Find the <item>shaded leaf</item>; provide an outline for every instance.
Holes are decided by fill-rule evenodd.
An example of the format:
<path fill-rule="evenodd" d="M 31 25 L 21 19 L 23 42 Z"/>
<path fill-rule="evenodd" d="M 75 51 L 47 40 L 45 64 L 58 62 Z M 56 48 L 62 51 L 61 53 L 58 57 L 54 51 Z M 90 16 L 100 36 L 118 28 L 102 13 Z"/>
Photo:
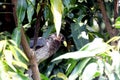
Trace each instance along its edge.
<path fill-rule="evenodd" d="M 17 45 L 19 47 L 21 40 L 21 27 L 16 27 L 13 32 L 12 34 L 12 38 Z M 13 44 L 14 44 L 14 43 L 13 42 Z"/>
<path fill-rule="evenodd" d="M 40 74 L 42 80 L 48 80 L 50 79 L 43 74 Z"/>
<path fill-rule="evenodd" d="M 29 23 L 31 23 L 33 14 L 34 14 L 35 1 L 36 0 L 27 0 L 28 4 L 27 11 L 27 16 Z"/>
<path fill-rule="evenodd" d="M 17 12 L 16 10 L 18 19 L 18 25 L 22 23 L 25 17 L 25 13 L 27 8 L 27 4 L 26 0 L 18 0 L 17 3 Z"/>
<path fill-rule="evenodd" d="M 77 50 L 78 50 L 83 47 L 83 46 L 89 42 L 88 37 L 88 36 L 85 30 L 86 30 L 84 25 L 82 26 L 81 26 L 78 24 L 76 23 L 75 23 L 71 24 L 71 26 L 72 36 L 76 46 Z"/>

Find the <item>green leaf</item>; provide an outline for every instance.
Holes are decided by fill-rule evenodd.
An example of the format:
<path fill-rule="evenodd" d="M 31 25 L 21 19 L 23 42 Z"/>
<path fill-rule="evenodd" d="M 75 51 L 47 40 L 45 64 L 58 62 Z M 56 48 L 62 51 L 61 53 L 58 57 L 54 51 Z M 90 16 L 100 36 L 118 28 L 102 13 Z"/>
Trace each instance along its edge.
<path fill-rule="evenodd" d="M 97 71 L 98 67 L 97 63 L 89 63 L 91 64 L 87 65 L 83 72 L 82 76 L 82 80 L 91 80 L 95 77 L 94 76 L 98 70 Z M 91 71 L 91 69 L 92 69 L 92 70 Z"/>
<path fill-rule="evenodd" d="M 62 15 L 64 7 L 63 8 L 62 0 L 50 0 L 52 13 L 53 13 L 54 21 L 55 26 L 57 35 L 58 36 L 60 32 L 61 27 Z"/>
<path fill-rule="evenodd" d="M 16 66 L 21 67 L 25 69 L 28 69 L 27 64 L 23 63 L 19 61 L 12 60 L 13 65 L 18 65 Z"/>
<path fill-rule="evenodd" d="M 108 77 L 109 80 L 116 80 L 114 75 L 112 66 L 106 62 L 103 64 L 105 64 L 104 68 L 105 66 L 105 73 Z"/>
<path fill-rule="evenodd" d="M 10 76 L 11 79 L 12 77 L 12 80 L 31 80 L 28 78 L 29 77 L 19 72 L 18 73 L 12 72 L 8 72 Z M 9 78 L 9 80 L 10 80 L 10 79 Z"/>
<path fill-rule="evenodd" d="M 99 54 L 107 51 L 111 49 L 112 47 L 107 44 L 104 42 L 103 42 L 101 38 L 95 38 L 95 40 L 93 42 L 89 43 L 84 46 L 78 51 L 73 52 L 69 52 L 58 57 L 52 60 L 53 61 L 61 59 L 70 59 L 68 58 L 79 59 L 89 57 L 93 57 L 97 55 L 95 54 Z"/>
<path fill-rule="evenodd" d="M 30 61 L 29 60 L 26 56 L 18 47 L 14 46 L 13 45 L 14 49 L 16 49 L 19 53 L 19 55 L 20 53 L 22 57 L 21 58 L 23 57 L 26 61 Z"/>
<path fill-rule="evenodd" d="M 52 72 L 54 68 L 55 64 L 53 62 L 52 64 L 48 66 L 45 74 L 46 76 L 50 76 L 50 75 Z"/>
<path fill-rule="evenodd" d="M 13 65 L 12 63 L 13 61 L 12 51 L 8 50 L 4 50 L 5 59 L 7 64 L 16 72 L 17 71 Z"/>
<path fill-rule="evenodd" d="M 15 45 L 19 47 L 21 40 L 21 27 L 16 27 L 12 34 L 12 38 L 17 45 Z"/>
<path fill-rule="evenodd" d="M 115 28 L 120 28 L 120 17 L 118 17 L 115 22 Z"/>
<path fill-rule="evenodd" d="M 120 67 L 120 56 L 119 52 L 115 51 L 114 51 L 110 53 L 110 55 L 112 59 L 113 63 L 112 61 L 112 66 L 115 71 L 116 75 L 119 77 L 120 80 L 120 69 L 119 71 Z"/>
<path fill-rule="evenodd" d="M 77 50 L 78 50 L 83 47 L 83 46 L 89 42 L 88 37 L 88 36 L 85 30 L 86 30 L 84 25 L 82 26 L 80 26 L 80 25 L 76 23 L 72 23 L 71 26 L 72 36 L 76 46 Z"/>
<path fill-rule="evenodd" d="M 77 63 L 77 61 L 72 59 L 69 59 L 68 61 L 68 65 L 71 65 L 69 66 L 68 66 L 67 70 L 65 71 L 67 71 L 66 75 L 68 76 L 72 71 L 75 67 Z"/>
<path fill-rule="evenodd" d="M 46 30 L 47 31 L 43 33 L 42 37 L 47 38 L 54 28 L 54 27 L 55 26 L 51 25 L 47 27 L 49 28 Z"/>
<path fill-rule="evenodd" d="M 28 4 L 27 11 L 27 16 L 29 23 L 31 23 L 33 14 L 34 14 L 35 1 L 36 0 L 27 0 Z"/>
<path fill-rule="evenodd" d="M 63 79 L 64 80 L 68 80 L 67 76 L 64 74 L 60 72 L 58 74 L 57 72 L 57 77 Z"/>
<path fill-rule="evenodd" d="M 18 25 L 22 23 L 25 17 L 25 13 L 27 8 L 27 4 L 26 0 L 18 0 L 17 3 L 17 12 L 16 10 L 18 19 Z"/>
<path fill-rule="evenodd" d="M 92 57 L 96 55 L 97 53 L 98 52 L 93 52 L 95 53 L 88 51 L 74 51 L 76 52 L 72 52 L 66 53 L 52 60 L 53 61 L 59 60 L 62 59 L 71 59 L 69 58 L 75 59 L 79 59 L 88 57 Z"/>
<path fill-rule="evenodd" d="M 44 17 L 46 21 L 47 21 L 47 20 L 51 22 L 51 21 L 53 18 L 53 16 L 49 6 L 45 6 L 44 9 Z"/>
<path fill-rule="evenodd" d="M 1 53 L 6 46 L 6 40 L 1 40 L 0 43 L 0 55 L 3 55 Z"/>
<path fill-rule="evenodd" d="M 70 80 L 74 80 L 80 75 L 81 75 L 82 72 L 87 63 L 90 61 L 90 58 L 86 58 L 88 59 L 84 59 L 79 62 L 72 72 L 69 77 Z"/>
<path fill-rule="evenodd" d="M 42 80 L 48 80 L 50 79 L 43 74 L 40 74 Z"/>

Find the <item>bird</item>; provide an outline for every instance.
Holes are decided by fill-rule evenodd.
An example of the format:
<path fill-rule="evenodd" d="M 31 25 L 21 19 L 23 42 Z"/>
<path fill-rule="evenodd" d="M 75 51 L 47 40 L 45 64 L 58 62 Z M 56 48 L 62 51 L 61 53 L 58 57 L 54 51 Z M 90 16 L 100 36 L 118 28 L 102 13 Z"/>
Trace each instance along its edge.
<path fill-rule="evenodd" d="M 58 37 L 56 34 L 57 33 L 55 33 L 51 34 L 48 38 L 38 37 L 37 42 L 37 44 L 35 45 L 35 49 L 36 50 L 32 49 L 34 45 L 33 46 L 34 42 L 34 39 L 31 39 L 29 43 L 29 45 L 31 49 L 34 53 L 36 58 L 36 60 L 38 64 L 38 65 L 42 62 L 50 57 L 55 53 L 56 53 L 59 48 L 60 48 L 61 42 L 63 42 L 65 40 L 65 36 L 64 38 L 63 34 L 60 33 Z M 31 68 L 29 68 L 26 72 L 25 70 L 26 75 L 27 73 L 30 79 L 30 80 L 34 80 L 32 78 L 32 73 L 33 75 Z"/>
<path fill-rule="evenodd" d="M 45 60 L 50 57 L 55 53 L 56 53 L 56 52 L 59 48 L 61 44 L 61 41 L 62 43 L 65 39 L 65 36 L 64 38 L 63 34 L 60 33 L 57 37 L 56 33 L 52 33 L 54 34 L 51 34 L 48 38 L 38 37 L 36 46 L 35 47 L 34 54 L 35 52 L 36 58 L 38 60 L 36 60 L 38 64 L 39 64 Z M 30 47 L 33 48 L 33 41 L 34 43 L 33 38 L 30 42 Z"/>

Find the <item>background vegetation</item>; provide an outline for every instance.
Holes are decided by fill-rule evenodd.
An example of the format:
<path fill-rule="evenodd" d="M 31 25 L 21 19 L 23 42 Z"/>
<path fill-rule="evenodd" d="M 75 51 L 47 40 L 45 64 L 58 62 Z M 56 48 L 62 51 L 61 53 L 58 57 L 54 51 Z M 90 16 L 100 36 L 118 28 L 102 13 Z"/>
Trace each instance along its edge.
<path fill-rule="evenodd" d="M 39 64 L 38 68 L 40 73 L 40 79 L 33 75 L 34 80 L 120 80 L 120 52 L 119 54 L 120 43 L 119 38 L 120 40 L 119 31 L 120 25 L 119 8 L 118 4 L 119 0 L 0 0 L 0 32 L 1 30 L 0 37 L 0 80 L 29 80 L 29 77 L 24 73 L 28 69 L 28 65 L 31 64 L 36 66 L 37 63 L 32 59 L 30 57 L 27 53 L 31 53 L 30 49 L 24 40 L 27 38 L 28 42 L 32 38 L 36 39 L 41 36 L 47 38 L 51 34 L 56 32 L 57 34 L 62 33 L 65 37 L 67 44 L 62 44 L 58 51 L 52 56 L 48 59 Z M 25 53 L 21 49 L 21 43 L 23 48 L 27 47 Z M 25 37 L 24 30 L 26 35 Z M 32 69 L 35 70 L 37 69 Z M 33 73 L 34 75 L 34 70 Z"/>

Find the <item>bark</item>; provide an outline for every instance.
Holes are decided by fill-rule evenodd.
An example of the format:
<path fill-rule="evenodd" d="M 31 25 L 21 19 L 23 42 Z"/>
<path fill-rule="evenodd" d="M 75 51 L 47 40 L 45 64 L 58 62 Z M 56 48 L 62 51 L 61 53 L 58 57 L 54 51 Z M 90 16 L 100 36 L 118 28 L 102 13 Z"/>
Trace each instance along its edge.
<path fill-rule="evenodd" d="M 36 21 L 34 34 L 34 45 L 33 49 L 35 49 L 36 44 L 39 32 L 39 30 L 42 28 L 40 28 L 43 24 L 42 19 L 43 21 L 43 7 L 45 6 L 41 4 L 45 2 L 43 1 L 45 0 L 42 0 L 42 3 L 41 3 L 39 12 L 35 14 L 37 15 L 37 20 L 38 21 Z M 37 0 L 36 2 L 38 2 Z M 36 5 L 36 7 L 37 7 L 37 6 Z"/>
<path fill-rule="evenodd" d="M 119 8 L 118 3 L 119 5 L 119 0 L 114 0 L 114 20 L 116 20 L 116 19 L 118 16 L 118 12 Z M 114 21 L 114 22 L 115 22 L 116 21 Z"/>
<path fill-rule="evenodd" d="M 29 59 L 30 63 L 30 68 L 32 71 L 33 79 L 36 80 L 41 80 L 40 77 L 38 66 L 36 59 L 35 53 L 31 50 L 27 42 L 24 32 L 23 27 L 21 30 L 21 40 L 22 46 L 24 50 L 25 53 Z"/>
<path fill-rule="evenodd" d="M 118 30 L 117 30 L 113 28 L 112 27 L 110 23 L 110 21 L 107 15 L 103 1 L 104 0 L 97 0 L 98 4 L 102 14 L 103 18 L 106 28 L 106 29 L 110 36 L 110 38 L 116 36 L 118 34 Z"/>

